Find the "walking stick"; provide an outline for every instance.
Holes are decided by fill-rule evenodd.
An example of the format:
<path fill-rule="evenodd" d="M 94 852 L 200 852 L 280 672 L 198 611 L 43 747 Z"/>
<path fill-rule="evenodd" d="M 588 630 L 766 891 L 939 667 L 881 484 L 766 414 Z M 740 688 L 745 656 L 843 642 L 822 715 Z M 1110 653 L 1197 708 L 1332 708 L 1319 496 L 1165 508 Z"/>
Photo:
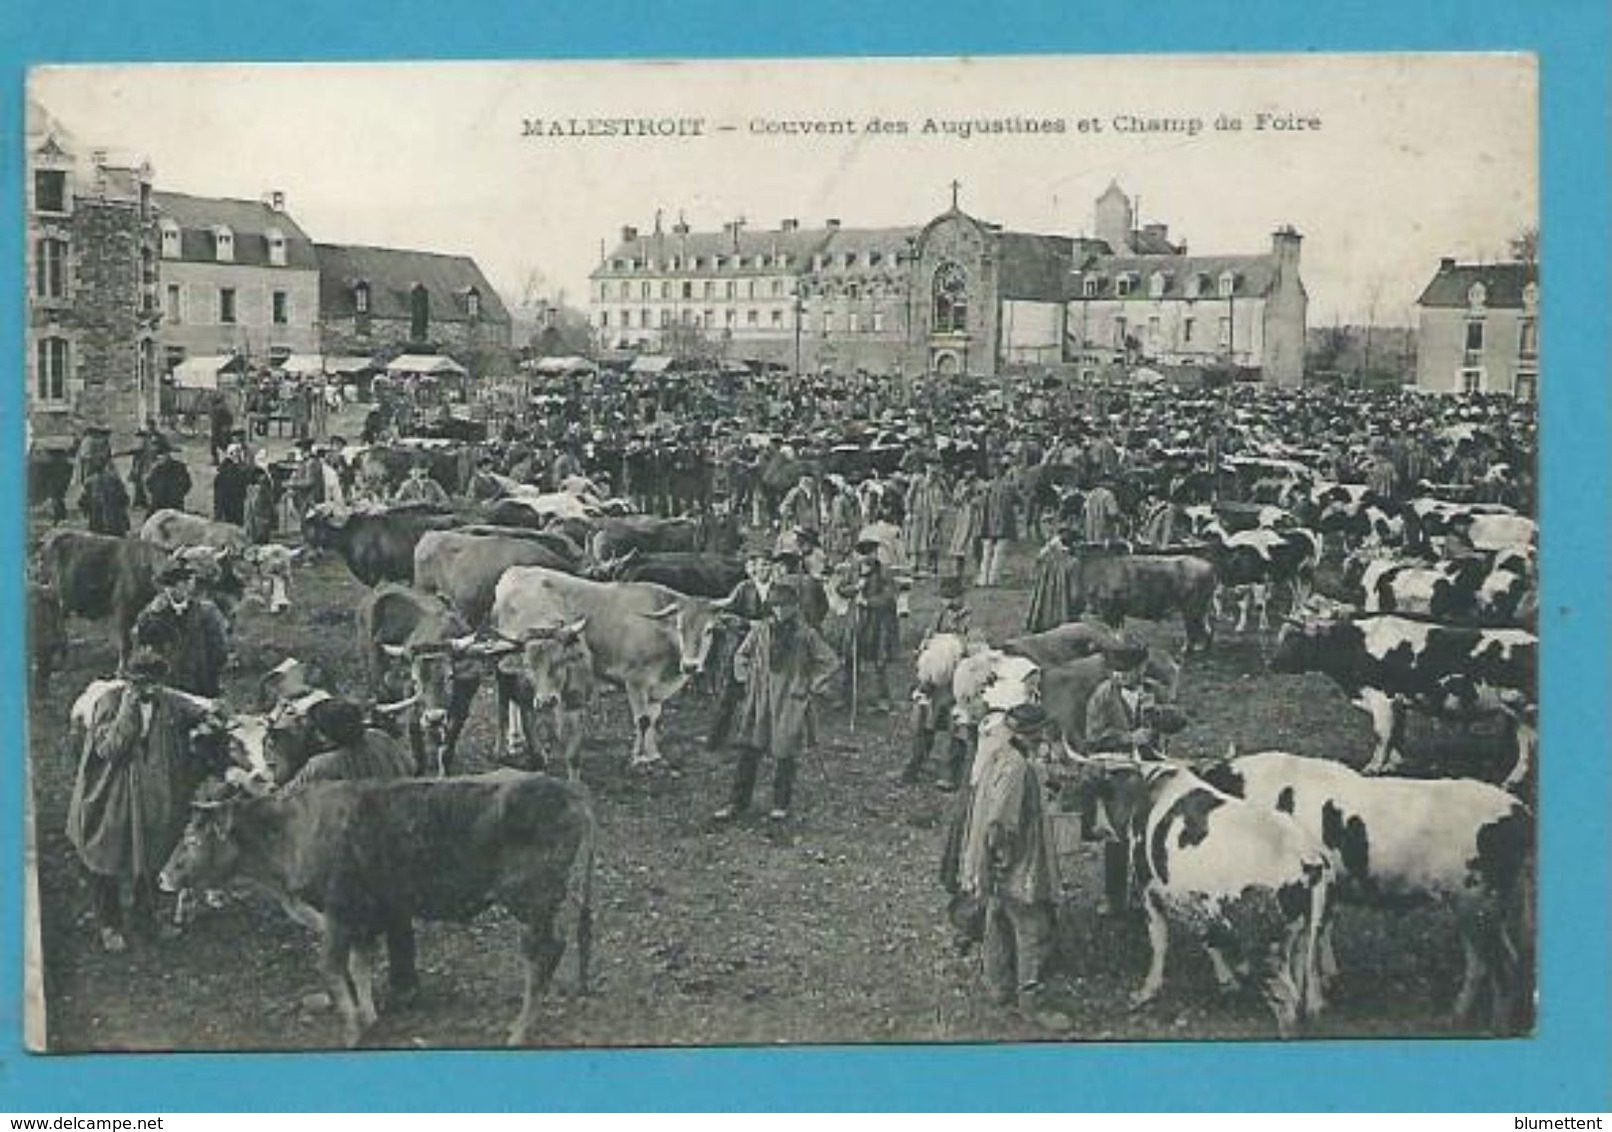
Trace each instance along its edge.
<path fill-rule="evenodd" d="M 858 699 L 858 662 L 860 627 L 862 615 L 862 609 L 853 599 L 851 624 L 850 707 L 849 732 L 854 734 L 856 730 Z"/>

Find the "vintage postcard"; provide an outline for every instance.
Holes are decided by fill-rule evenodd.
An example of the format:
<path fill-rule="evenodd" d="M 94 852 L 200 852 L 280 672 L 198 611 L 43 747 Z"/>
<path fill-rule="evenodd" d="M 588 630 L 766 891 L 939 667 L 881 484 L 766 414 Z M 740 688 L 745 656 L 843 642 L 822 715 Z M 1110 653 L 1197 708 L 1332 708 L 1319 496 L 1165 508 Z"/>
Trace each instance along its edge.
<path fill-rule="evenodd" d="M 28 1044 L 39 1051 L 625 1046 L 1530 1036 L 1534 1031 L 1536 838 L 1537 708 L 1538 100 L 1533 56 L 1432 54 L 538 63 L 58 66 L 29 73 L 26 126 L 29 700 Z"/>

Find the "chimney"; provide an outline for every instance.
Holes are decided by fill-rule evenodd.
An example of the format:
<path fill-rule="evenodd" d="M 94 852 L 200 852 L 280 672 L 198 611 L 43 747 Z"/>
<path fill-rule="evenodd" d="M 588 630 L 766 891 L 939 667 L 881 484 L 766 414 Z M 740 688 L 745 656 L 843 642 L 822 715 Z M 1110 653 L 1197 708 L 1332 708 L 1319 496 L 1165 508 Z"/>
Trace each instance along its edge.
<path fill-rule="evenodd" d="M 840 228 L 841 222 L 839 218 L 830 218 L 825 221 L 826 228 L 830 230 L 837 230 Z"/>
<path fill-rule="evenodd" d="M 623 226 L 621 230 L 621 239 L 623 243 L 629 243 L 637 240 L 639 233 L 637 228 L 633 226 Z"/>
<path fill-rule="evenodd" d="M 280 190 L 272 190 L 263 194 L 262 202 L 275 213 L 285 213 L 285 193 Z"/>
<path fill-rule="evenodd" d="M 1456 265 L 1456 260 L 1452 257 L 1443 257 L 1440 261 L 1439 271 L 1441 274 L 1453 272 Z"/>
<path fill-rule="evenodd" d="M 1272 255 L 1285 265 L 1297 266 L 1302 236 L 1289 224 L 1278 229 L 1272 236 Z"/>
<path fill-rule="evenodd" d="M 781 221 L 780 230 L 783 232 L 794 232 L 799 230 L 799 220 L 796 218 L 786 218 Z"/>
<path fill-rule="evenodd" d="M 672 234 L 679 236 L 688 236 L 690 229 L 686 222 L 680 221 L 672 226 Z"/>
<path fill-rule="evenodd" d="M 1155 238 L 1160 241 L 1167 242 L 1168 225 L 1164 223 L 1148 222 L 1143 227 L 1143 232 L 1150 240 Z"/>

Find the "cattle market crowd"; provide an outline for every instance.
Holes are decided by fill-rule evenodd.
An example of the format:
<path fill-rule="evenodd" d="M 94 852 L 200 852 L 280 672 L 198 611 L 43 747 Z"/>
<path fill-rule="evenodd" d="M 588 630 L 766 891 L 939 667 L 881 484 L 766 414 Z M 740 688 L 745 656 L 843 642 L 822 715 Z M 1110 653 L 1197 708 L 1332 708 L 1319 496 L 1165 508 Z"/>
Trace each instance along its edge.
<path fill-rule="evenodd" d="M 69 623 L 109 622 L 117 659 L 73 700 L 67 832 L 89 886 L 94 942 L 108 954 L 131 948 L 131 933 L 172 934 L 239 878 L 256 882 L 320 935 L 319 965 L 348 1044 L 358 1044 L 379 1016 L 371 975 L 384 942 L 390 1011 L 417 990 L 414 921 L 467 918 L 495 901 L 520 922 L 526 989 L 508 1039 L 526 1041 L 562 953 L 572 947 L 587 980 L 596 851 L 612 837 L 586 781 L 598 705 L 626 699 L 631 749 L 607 754 L 630 781 L 676 780 L 680 752 L 663 752 L 662 708 L 674 698 L 702 704 L 706 746 L 729 761 L 728 791 L 708 805 L 711 823 L 812 832 L 799 772 L 830 724 L 895 726 L 907 747 L 888 769 L 892 791 L 943 793 L 949 814 L 919 870 L 939 870 L 934 902 L 992 998 L 1052 1035 L 1072 1030 L 1068 984 L 1047 975 L 1046 953 L 1069 903 L 1059 857 L 1101 851 L 1099 914 L 1147 919 L 1148 969 L 1132 1006 L 1160 998 L 1171 936 L 1205 947 L 1217 982 L 1258 996 L 1284 1037 L 1320 1018 L 1339 973 L 1332 940 L 1358 906 L 1420 898 L 1454 909 L 1465 962 L 1455 1012 L 1492 1011 L 1494 1032 L 1523 1032 L 1528 1009 L 1536 715 L 1535 409 L 1511 398 L 1431 398 L 1407 392 L 888 380 L 828 374 L 751 383 L 719 373 L 648 384 L 613 377 L 559 380 L 539 397 L 468 420 L 376 402 L 348 440 L 333 417 L 284 446 L 216 411 L 205 450 L 182 449 L 152 421 L 119 453 L 104 428 L 32 459 L 31 653 L 37 692 L 63 665 Z M 1265 750 L 1257 733 L 1212 760 L 1172 753 L 1197 658 L 1255 635 L 1274 673 L 1319 672 L 1370 718 L 1375 746 L 1326 759 Z M 253 672 L 258 703 L 225 698 L 246 605 L 277 615 L 297 602 L 297 572 L 337 558 L 353 576 L 358 680 L 340 681 L 293 654 Z M 1500 725 L 1516 752 L 1502 768 L 1412 765 L 1406 737 L 1411 715 Z M 990 641 L 974 626 L 1014 560 L 1030 564 L 1029 602 L 1019 633 Z M 458 747 L 488 683 L 499 772 L 466 775 Z"/>

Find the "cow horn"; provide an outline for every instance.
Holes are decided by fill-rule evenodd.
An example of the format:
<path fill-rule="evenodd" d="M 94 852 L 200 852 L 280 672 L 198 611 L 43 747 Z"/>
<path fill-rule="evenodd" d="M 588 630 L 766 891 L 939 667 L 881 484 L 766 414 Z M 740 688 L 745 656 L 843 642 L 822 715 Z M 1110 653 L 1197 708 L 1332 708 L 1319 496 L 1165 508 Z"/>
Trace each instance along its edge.
<path fill-rule="evenodd" d="M 580 637 L 586 627 L 588 620 L 587 615 L 570 624 L 563 626 L 560 631 L 560 636 L 567 641 L 573 641 Z"/>
<path fill-rule="evenodd" d="M 408 650 L 405 646 L 383 642 L 380 645 L 381 650 L 386 656 L 394 658 L 401 658 L 408 655 Z"/>
<path fill-rule="evenodd" d="M 739 595 L 739 587 L 735 587 L 733 591 L 724 598 L 713 600 L 710 607 L 714 612 L 725 612 L 731 609 L 737 600 Z"/>
<path fill-rule="evenodd" d="M 463 652 L 471 647 L 476 641 L 476 633 L 471 633 L 464 636 L 456 638 L 451 638 L 448 643 L 451 651 L 456 654 Z"/>
<path fill-rule="evenodd" d="M 372 709 L 373 713 L 386 715 L 397 714 L 413 706 L 420 699 L 417 693 L 390 704 L 376 704 Z"/>
<path fill-rule="evenodd" d="M 680 606 L 675 602 L 660 609 L 647 613 L 640 614 L 646 618 L 659 621 L 668 619 L 675 616 L 680 611 Z"/>

